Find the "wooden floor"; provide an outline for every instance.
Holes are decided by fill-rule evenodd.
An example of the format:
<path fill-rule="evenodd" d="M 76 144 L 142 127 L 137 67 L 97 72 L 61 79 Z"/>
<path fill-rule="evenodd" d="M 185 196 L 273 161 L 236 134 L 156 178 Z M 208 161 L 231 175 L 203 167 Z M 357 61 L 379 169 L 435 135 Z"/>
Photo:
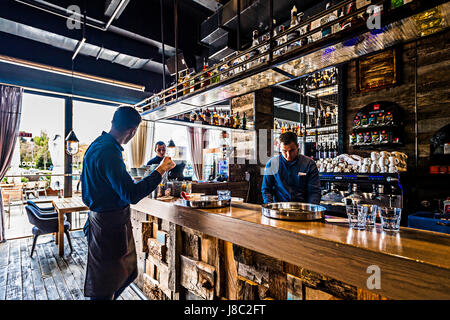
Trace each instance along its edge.
<path fill-rule="evenodd" d="M 32 259 L 29 256 L 32 244 L 32 238 L 10 240 L 5 243 L 0 244 L 0 300 L 87 300 L 83 293 L 87 254 L 87 244 L 82 231 L 70 232 L 74 252 L 69 256 L 70 250 L 65 237 L 65 257 L 60 257 L 52 235 L 40 236 Z M 137 294 L 129 287 L 119 296 L 119 300 L 141 300 Z"/>

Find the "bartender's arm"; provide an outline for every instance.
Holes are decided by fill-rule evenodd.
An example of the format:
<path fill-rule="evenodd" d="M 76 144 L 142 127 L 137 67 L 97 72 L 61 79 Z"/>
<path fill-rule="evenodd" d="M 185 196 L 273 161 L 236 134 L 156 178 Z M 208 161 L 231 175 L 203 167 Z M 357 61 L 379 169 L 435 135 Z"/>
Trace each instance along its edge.
<path fill-rule="evenodd" d="M 275 183 L 275 179 L 271 169 L 271 165 L 270 161 L 266 164 L 261 190 L 264 204 L 274 202 L 273 199 L 273 194 Z"/>
<path fill-rule="evenodd" d="M 319 172 L 315 162 L 311 162 L 311 164 L 308 171 L 307 178 L 308 176 L 307 189 L 307 202 L 309 203 L 316 204 L 320 204 L 321 198 L 321 190 Z"/>
<path fill-rule="evenodd" d="M 121 198 L 121 199 L 130 203 L 135 204 L 155 190 L 158 185 L 161 181 L 163 174 L 174 167 L 175 163 L 168 157 L 164 158 L 160 165 L 148 176 L 136 183 L 134 181 L 126 170 L 126 168 L 122 158 L 118 156 L 114 156 L 110 157 L 103 157 L 100 159 L 99 166 L 103 170 L 106 179 L 108 179 L 113 189 Z"/>

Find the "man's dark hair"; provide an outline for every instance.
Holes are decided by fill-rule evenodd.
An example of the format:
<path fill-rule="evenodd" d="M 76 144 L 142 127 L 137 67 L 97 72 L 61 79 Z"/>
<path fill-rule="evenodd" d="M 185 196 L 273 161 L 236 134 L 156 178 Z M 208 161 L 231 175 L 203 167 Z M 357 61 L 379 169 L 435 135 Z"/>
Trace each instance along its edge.
<path fill-rule="evenodd" d="M 114 128 L 120 131 L 125 131 L 134 128 L 138 127 L 142 119 L 138 111 L 133 108 L 134 107 L 128 106 L 120 106 L 116 111 L 113 117 L 112 124 Z"/>
<path fill-rule="evenodd" d="M 156 141 L 155 148 L 157 148 L 158 146 L 162 146 L 166 144 L 162 141 L 158 141 L 157 143 Z"/>
<path fill-rule="evenodd" d="M 289 132 L 291 131 L 287 132 L 286 132 L 280 135 L 279 140 L 280 140 L 280 144 L 283 143 L 284 145 L 288 145 L 293 142 L 293 143 L 298 144 L 298 139 L 297 135 L 293 132 Z"/>

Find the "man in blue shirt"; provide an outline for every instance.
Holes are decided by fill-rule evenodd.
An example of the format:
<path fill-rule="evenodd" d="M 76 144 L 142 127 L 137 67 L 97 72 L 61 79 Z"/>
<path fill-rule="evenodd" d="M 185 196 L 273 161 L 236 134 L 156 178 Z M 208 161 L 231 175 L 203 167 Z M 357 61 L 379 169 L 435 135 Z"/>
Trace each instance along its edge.
<path fill-rule="evenodd" d="M 84 157 L 81 179 L 82 189 L 82 201 L 90 208 L 89 217 L 84 229 L 88 240 L 88 255 L 84 294 L 92 300 L 109 300 L 116 299 L 123 291 L 137 276 L 137 259 L 130 217 L 130 204 L 135 204 L 155 190 L 161 180 L 164 173 L 176 166 L 168 156 L 161 163 L 151 174 L 140 181 L 136 184 L 127 172 L 122 156 L 122 144 L 127 144 L 135 134 L 141 121 L 141 116 L 134 108 L 124 106 L 117 109 L 114 115 L 109 133 L 104 132 L 90 145 Z"/>
<path fill-rule="evenodd" d="M 156 156 L 147 162 L 147 165 L 159 164 L 164 158 L 166 151 L 166 146 L 164 142 L 160 141 L 159 141 L 155 144 L 155 148 L 154 151 L 156 152 Z"/>
<path fill-rule="evenodd" d="M 315 162 L 311 159 L 298 153 L 299 147 L 296 134 L 292 132 L 287 132 L 280 135 L 280 148 L 281 154 L 270 159 L 266 166 L 262 187 L 262 194 L 264 203 L 279 202 L 303 202 L 315 204 L 319 204 L 321 199 L 321 193 L 319 173 Z"/>

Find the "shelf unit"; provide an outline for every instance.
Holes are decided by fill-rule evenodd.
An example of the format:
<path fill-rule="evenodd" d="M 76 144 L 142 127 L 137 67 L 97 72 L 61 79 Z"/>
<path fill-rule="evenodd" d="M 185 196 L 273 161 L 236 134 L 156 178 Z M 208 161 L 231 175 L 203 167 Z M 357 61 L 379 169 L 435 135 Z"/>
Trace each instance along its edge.
<path fill-rule="evenodd" d="M 269 40 L 262 41 L 259 45 L 250 48 L 214 66 L 208 71 L 215 74 L 208 76 L 205 71 L 195 75 L 193 84 L 192 79 L 173 86 L 153 96 L 142 101 L 135 106 L 146 119 L 154 121 L 164 119 L 200 108 L 210 106 L 219 102 L 264 88 L 299 78 L 307 74 L 333 65 L 337 65 L 359 57 L 368 53 L 378 51 L 398 43 L 398 39 L 405 42 L 414 40 L 422 36 L 420 30 L 406 34 L 402 31 L 406 27 L 414 27 L 418 28 L 412 16 L 425 10 L 439 6 L 443 16 L 448 15 L 448 8 L 442 5 L 443 1 L 431 0 L 427 1 L 417 0 L 394 9 L 384 6 L 388 2 L 384 1 L 372 1 L 371 5 L 383 6 L 383 26 L 381 30 L 367 31 L 365 20 L 359 20 L 349 28 L 344 29 L 308 44 L 296 47 L 281 55 L 274 55 L 277 51 L 319 32 L 323 28 L 337 24 L 366 12 L 369 4 L 361 7 L 351 14 L 337 19 L 290 40 L 280 45 L 275 45 L 275 41 L 298 29 L 302 28 L 347 5 L 352 1 L 344 1 L 321 12 L 293 28 L 289 28 L 276 36 L 270 35 Z M 198 87 L 202 81 L 211 82 L 207 86 L 182 96 L 182 91 Z M 246 60 L 247 54 L 256 49 L 267 50 Z M 240 68 L 246 70 L 227 76 L 230 72 Z M 256 63 L 251 68 L 245 68 L 251 61 Z M 225 65 L 229 65 L 227 69 L 221 70 Z M 266 61 L 259 62 L 260 57 Z M 443 19 L 446 28 L 447 20 Z M 195 80 L 206 76 L 203 80 Z M 188 81 L 188 86 L 183 88 Z"/>

